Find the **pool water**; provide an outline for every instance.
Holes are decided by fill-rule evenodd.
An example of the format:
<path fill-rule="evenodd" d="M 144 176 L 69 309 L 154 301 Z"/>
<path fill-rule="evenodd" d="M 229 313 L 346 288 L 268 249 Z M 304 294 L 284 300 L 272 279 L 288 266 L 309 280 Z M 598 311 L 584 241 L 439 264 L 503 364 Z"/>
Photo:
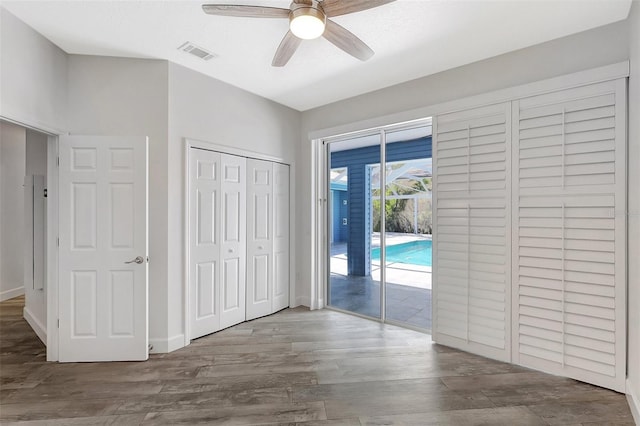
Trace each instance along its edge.
<path fill-rule="evenodd" d="M 419 240 L 400 244 L 387 246 L 386 249 L 386 263 L 402 263 L 432 267 L 432 240 Z M 374 248 L 371 253 L 372 257 L 372 260 L 380 260 L 380 248 Z"/>

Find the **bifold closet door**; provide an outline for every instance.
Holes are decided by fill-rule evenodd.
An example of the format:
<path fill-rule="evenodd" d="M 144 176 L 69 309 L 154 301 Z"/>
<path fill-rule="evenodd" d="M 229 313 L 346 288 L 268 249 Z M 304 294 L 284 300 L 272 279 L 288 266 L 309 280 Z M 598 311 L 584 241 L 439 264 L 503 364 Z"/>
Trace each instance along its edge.
<path fill-rule="evenodd" d="M 213 332 L 220 329 L 220 232 L 220 153 L 198 149 L 190 149 L 189 155 L 190 167 L 190 204 L 189 208 L 190 222 L 190 263 L 189 267 L 190 303 L 190 338 L 194 339 Z"/>
<path fill-rule="evenodd" d="M 247 190 L 246 167 L 247 158 L 231 155 L 221 154 L 221 257 L 221 292 L 220 296 L 221 306 L 221 329 L 246 321 L 246 246 L 247 242 L 246 222 L 246 194 Z"/>
<path fill-rule="evenodd" d="M 190 338 L 196 338 L 245 321 L 246 215 L 246 158 L 199 149 L 190 149 L 190 257 L 189 274 L 191 323 Z"/>
<path fill-rule="evenodd" d="M 248 159 L 247 164 L 247 178 L 248 182 L 247 199 L 247 321 L 276 312 L 289 306 L 289 166 L 267 161 Z"/>
<path fill-rule="evenodd" d="M 510 159 L 511 111 L 510 102 L 437 116 L 433 120 L 434 149 L 433 168 L 434 172 L 433 311 L 433 337 L 436 342 L 504 361 L 510 361 L 510 252 L 511 238 L 510 197 L 511 180 Z"/>
<path fill-rule="evenodd" d="M 523 99 L 513 103 L 514 139 L 514 246 L 513 251 L 514 361 L 524 365 L 624 392 L 625 388 L 626 318 L 625 294 L 626 272 L 626 90 L 625 81 L 621 79 Z"/>
<path fill-rule="evenodd" d="M 289 306 L 289 283 L 290 257 L 289 242 L 290 236 L 289 232 L 290 218 L 290 199 L 289 195 L 290 177 L 289 166 L 274 162 L 273 167 L 274 182 L 273 193 L 274 228 L 273 233 L 274 237 L 273 248 L 274 269 L 273 286 L 273 293 L 272 312 L 276 312 Z"/>
<path fill-rule="evenodd" d="M 273 257 L 273 162 L 251 159 L 247 162 L 247 177 L 249 184 L 247 190 L 247 205 L 248 215 L 247 220 L 247 315 L 245 319 L 249 320 L 272 314 Z"/>

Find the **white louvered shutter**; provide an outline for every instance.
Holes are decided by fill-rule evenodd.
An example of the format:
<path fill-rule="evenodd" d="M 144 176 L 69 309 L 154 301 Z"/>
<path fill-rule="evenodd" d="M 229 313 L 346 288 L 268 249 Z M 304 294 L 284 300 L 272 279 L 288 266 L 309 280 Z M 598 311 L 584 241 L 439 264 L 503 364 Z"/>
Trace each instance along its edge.
<path fill-rule="evenodd" d="M 510 216 L 511 176 L 510 163 L 511 103 L 504 103 L 481 108 L 441 115 L 434 118 L 434 254 L 433 262 L 434 286 L 434 322 L 433 337 L 436 342 L 504 361 L 510 361 L 510 290 L 511 220 Z"/>
<path fill-rule="evenodd" d="M 625 149 L 626 92 L 624 79 L 591 85 L 522 99 L 513 103 L 514 235 L 513 258 L 514 362 L 624 392 L 625 362 L 626 170 Z"/>

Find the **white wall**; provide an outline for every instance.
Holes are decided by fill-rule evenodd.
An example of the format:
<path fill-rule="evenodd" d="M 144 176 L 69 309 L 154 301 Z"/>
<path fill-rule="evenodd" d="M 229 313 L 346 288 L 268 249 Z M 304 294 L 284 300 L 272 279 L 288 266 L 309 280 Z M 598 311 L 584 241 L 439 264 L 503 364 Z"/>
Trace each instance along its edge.
<path fill-rule="evenodd" d="M 150 341 L 156 352 L 163 352 L 182 347 L 184 343 L 183 276 L 183 188 L 184 182 L 183 157 L 185 137 L 209 141 L 222 145 L 255 151 L 293 161 L 296 143 L 300 133 L 300 113 L 185 68 L 163 61 L 70 55 L 68 61 L 68 129 L 73 134 L 122 135 L 148 135 L 150 139 L 149 179 L 150 183 L 149 241 L 150 245 L 149 308 Z"/>
<path fill-rule="evenodd" d="M 169 335 L 175 345 L 184 333 L 183 287 L 184 283 L 184 211 L 183 207 L 184 191 L 184 137 L 195 139 L 281 158 L 289 163 L 295 160 L 295 149 L 300 133 L 300 113 L 296 111 L 178 65 L 169 63 L 169 201 L 169 257 L 171 261 L 169 267 Z"/>
<path fill-rule="evenodd" d="M 23 260 L 24 221 L 23 216 L 23 184 L 25 173 L 25 149 L 26 133 L 24 128 L 5 122 L 0 122 L 0 261 L 0 300 L 5 300 L 20 295 L 24 293 Z"/>
<path fill-rule="evenodd" d="M 0 99 L 0 115 L 4 117 L 36 127 L 46 129 L 65 129 L 66 120 L 67 86 L 66 84 L 67 56 L 63 51 L 0 6 L 0 50 L 2 57 L 0 64 L 0 85 L 2 92 Z"/>
<path fill-rule="evenodd" d="M 44 289 L 35 289 L 31 286 L 25 286 L 25 301 L 24 316 L 44 342 L 46 342 L 46 330 L 47 318 L 46 281 Z M 45 179 L 45 188 L 47 181 L 47 136 L 41 133 L 27 129 L 26 132 L 26 164 L 25 173 L 27 176 L 32 175 L 42 175 Z M 41 259 L 43 271 L 46 267 L 46 252 L 45 258 Z M 44 243 L 46 248 L 46 224 L 45 222 L 44 235 Z"/>
<path fill-rule="evenodd" d="M 151 340 L 166 340 L 168 331 L 167 307 L 168 303 L 168 284 L 167 213 L 168 209 L 167 186 L 168 161 L 167 156 L 168 100 L 168 65 L 167 61 L 69 55 L 68 60 L 68 131 L 73 134 L 149 136 L 149 246 L 150 250 L 149 277 L 149 335 Z"/>
<path fill-rule="evenodd" d="M 631 74 L 629 80 L 629 188 L 628 207 L 629 213 L 628 220 L 629 236 L 628 241 L 629 249 L 628 256 L 629 260 L 628 317 L 629 324 L 628 335 L 628 388 L 627 392 L 631 394 L 630 403 L 635 409 L 634 413 L 636 422 L 640 425 L 640 261 L 640 119 L 640 0 L 632 2 L 632 7 L 629 19 L 630 29 L 630 44 Z"/>
<path fill-rule="evenodd" d="M 297 278 L 296 292 L 300 301 L 309 300 L 312 265 L 311 250 L 311 232 L 313 228 L 311 221 L 311 208 L 313 204 L 311 198 L 311 144 L 308 137 L 310 132 L 362 121 L 377 122 L 376 124 L 392 124 L 376 118 L 399 113 L 444 102 L 558 76 L 627 60 L 629 56 L 628 23 L 624 21 L 527 48 L 359 96 L 304 112 L 302 116 L 302 141 L 298 147 L 296 160 L 298 173 L 296 178 L 298 186 L 296 206 L 296 217 L 298 269 L 301 273 Z"/>

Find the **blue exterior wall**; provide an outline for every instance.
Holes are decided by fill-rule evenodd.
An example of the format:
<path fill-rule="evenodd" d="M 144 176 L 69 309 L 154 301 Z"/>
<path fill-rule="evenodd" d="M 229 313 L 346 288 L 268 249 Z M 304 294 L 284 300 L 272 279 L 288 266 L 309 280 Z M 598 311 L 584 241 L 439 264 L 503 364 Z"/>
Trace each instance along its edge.
<path fill-rule="evenodd" d="M 348 220 L 347 243 L 348 271 L 349 275 L 365 276 L 370 274 L 371 228 L 370 183 L 369 185 L 370 171 L 368 166 L 380 164 L 380 146 L 371 146 L 331 153 L 331 168 L 337 168 L 348 167 Z M 432 157 L 432 138 L 431 136 L 414 140 L 386 144 L 386 162 L 393 162 Z"/>
<path fill-rule="evenodd" d="M 348 191 L 344 190 L 335 190 L 331 189 L 332 199 L 332 222 L 333 242 L 338 243 L 345 242 L 349 239 L 347 237 L 348 224 L 343 224 L 343 219 L 348 219 Z"/>

